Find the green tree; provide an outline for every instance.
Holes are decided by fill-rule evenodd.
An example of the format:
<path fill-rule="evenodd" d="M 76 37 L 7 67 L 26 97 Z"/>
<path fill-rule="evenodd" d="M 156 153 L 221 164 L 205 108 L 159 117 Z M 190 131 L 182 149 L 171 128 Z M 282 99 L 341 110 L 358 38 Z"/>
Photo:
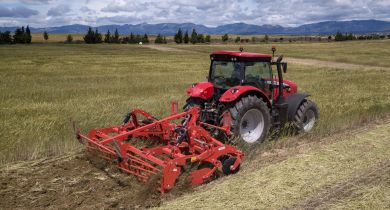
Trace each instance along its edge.
<path fill-rule="evenodd" d="M 189 38 L 188 31 L 189 30 L 186 30 L 183 40 L 185 44 L 188 44 L 190 40 Z"/>
<path fill-rule="evenodd" d="M 345 39 L 344 35 L 340 32 L 337 32 L 334 39 L 336 40 L 334 41 L 344 41 Z"/>
<path fill-rule="evenodd" d="M 264 37 L 264 42 L 268 43 L 269 39 L 269 37 L 266 33 Z"/>
<path fill-rule="evenodd" d="M 11 33 L 10 31 L 6 31 L 2 33 L 0 31 L 0 44 L 12 44 L 12 40 Z"/>
<path fill-rule="evenodd" d="M 49 36 L 47 32 L 47 31 L 44 31 L 43 33 L 43 37 L 46 42 L 49 38 Z"/>
<path fill-rule="evenodd" d="M 14 33 L 13 37 L 14 43 L 23 43 L 24 35 L 24 33 L 21 28 L 17 28 Z"/>
<path fill-rule="evenodd" d="M 238 35 L 235 40 L 235 44 L 236 43 L 240 42 L 241 39 Z"/>
<path fill-rule="evenodd" d="M 112 38 L 112 42 L 115 43 L 120 43 L 120 37 L 117 29 L 116 29 Z"/>
<path fill-rule="evenodd" d="M 196 44 L 198 39 L 198 37 L 197 33 L 195 29 L 193 29 L 191 36 L 190 42 L 193 44 Z"/>
<path fill-rule="evenodd" d="M 107 43 L 111 43 L 112 39 L 111 38 L 111 34 L 109 30 L 108 30 L 106 34 L 105 35 L 104 42 Z"/>
<path fill-rule="evenodd" d="M 163 38 L 163 43 L 166 44 L 167 44 L 167 41 L 165 35 Z"/>
<path fill-rule="evenodd" d="M 24 36 L 25 38 L 25 43 L 31 43 L 32 39 L 31 32 L 29 28 L 29 26 L 27 26 L 26 29 Z"/>
<path fill-rule="evenodd" d="M 211 36 L 210 35 L 206 35 L 205 40 L 206 43 L 210 43 L 211 41 Z"/>
<path fill-rule="evenodd" d="M 155 40 L 154 41 L 155 44 L 162 44 L 163 43 L 163 39 L 161 35 L 159 34 L 157 34 L 157 36 Z"/>
<path fill-rule="evenodd" d="M 83 38 L 86 43 L 88 44 L 93 43 L 94 32 L 93 32 L 91 27 L 90 26 L 87 32 L 84 36 Z"/>
<path fill-rule="evenodd" d="M 68 34 L 66 40 L 67 43 L 72 43 L 73 42 L 73 38 L 71 34 Z"/>
<path fill-rule="evenodd" d="M 228 35 L 229 34 L 224 34 L 222 37 L 222 41 L 225 42 L 227 42 L 229 38 Z"/>
<path fill-rule="evenodd" d="M 88 44 L 102 43 L 102 36 L 98 31 L 98 30 L 97 28 L 94 32 L 90 26 L 87 32 L 84 37 L 84 41 Z"/>
<path fill-rule="evenodd" d="M 200 43 L 205 43 L 205 39 L 203 34 L 198 34 L 197 37 L 197 42 Z"/>
<path fill-rule="evenodd" d="M 133 33 L 131 33 L 129 37 L 129 41 L 128 42 L 132 44 L 136 43 L 135 37 Z"/>
<path fill-rule="evenodd" d="M 174 41 L 178 44 L 184 43 L 183 42 L 183 37 L 182 30 L 179 28 L 178 32 L 176 33 L 174 37 Z"/>
<path fill-rule="evenodd" d="M 148 35 L 145 33 L 142 39 L 142 42 L 145 43 L 149 43 Z"/>
<path fill-rule="evenodd" d="M 102 36 L 98 31 L 98 29 L 96 29 L 94 35 L 93 40 L 95 41 L 92 43 L 102 43 Z"/>

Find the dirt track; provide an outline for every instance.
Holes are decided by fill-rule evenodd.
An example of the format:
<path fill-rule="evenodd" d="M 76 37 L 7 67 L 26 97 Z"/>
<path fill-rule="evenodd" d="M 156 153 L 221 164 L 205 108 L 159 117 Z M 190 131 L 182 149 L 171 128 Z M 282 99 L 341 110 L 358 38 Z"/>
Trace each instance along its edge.
<path fill-rule="evenodd" d="M 313 59 L 295 58 L 290 57 L 286 57 L 286 61 L 291 63 L 303 65 L 307 65 L 321 67 L 336 68 L 340 69 L 355 70 L 359 70 L 357 69 L 364 70 L 382 70 L 380 69 L 386 70 L 390 70 L 390 68 L 385 67 L 373 66 L 364 65 L 347 63 L 331 61 L 326 61 Z"/>

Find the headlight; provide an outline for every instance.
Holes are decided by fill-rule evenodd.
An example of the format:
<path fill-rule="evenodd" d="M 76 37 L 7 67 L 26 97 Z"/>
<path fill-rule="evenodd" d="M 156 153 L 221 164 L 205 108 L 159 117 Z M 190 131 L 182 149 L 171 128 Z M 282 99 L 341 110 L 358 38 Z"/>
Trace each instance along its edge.
<path fill-rule="evenodd" d="M 238 92 L 238 89 L 237 88 L 233 88 L 231 91 L 232 94 L 234 94 Z"/>

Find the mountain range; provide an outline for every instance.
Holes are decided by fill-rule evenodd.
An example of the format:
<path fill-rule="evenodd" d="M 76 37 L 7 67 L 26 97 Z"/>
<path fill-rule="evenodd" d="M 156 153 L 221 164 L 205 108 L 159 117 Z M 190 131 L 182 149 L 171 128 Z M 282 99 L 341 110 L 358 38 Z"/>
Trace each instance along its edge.
<path fill-rule="evenodd" d="M 190 34 L 194 28 L 198 33 L 209 34 L 229 34 L 252 35 L 258 34 L 287 35 L 298 35 L 333 34 L 337 32 L 361 34 L 374 33 L 390 33 L 390 22 L 377 20 L 352 20 L 350 21 L 328 21 L 302 25 L 295 27 L 285 27 L 278 25 L 257 25 L 242 23 L 237 23 L 221 25 L 216 27 L 208 27 L 200 24 L 186 23 L 171 23 L 149 24 L 145 23 L 132 25 L 131 24 L 119 25 L 104 25 L 96 27 L 99 31 L 104 33 L 109 29 L 112 33 L 117 28 L 120 34 L 128 34 L 132 33 L 137 34 L 151 34 L 174 35 L 180 27 L 184 31 L 188 30 Z M 40 33 L 46 30 L 48 33 L 57 34 L 84 33 L 88 30 L 89 26 L 87 25 L 74 24 L 70 25 L 42 28 L 30 28 L 33 33 Z M 0 31 L 14 31 L 17 27 L 0 27 Z"/>

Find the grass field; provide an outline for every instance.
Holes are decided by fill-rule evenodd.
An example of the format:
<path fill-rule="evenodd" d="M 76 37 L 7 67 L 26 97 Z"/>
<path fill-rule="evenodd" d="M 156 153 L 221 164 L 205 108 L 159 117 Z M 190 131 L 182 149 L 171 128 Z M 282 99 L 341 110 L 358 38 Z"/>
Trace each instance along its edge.
<path fill-rule="evenodd" d="M 95 168 L 86 160 L 71 154 L 82 150 L 71 129 L 71 120 L 75 120 L 84 133 L 89 129 L 120 123 L 124 114 L 135 107 L 147 110 L 159 117 L 165 116 L 170 112 L 170 100 L 177 100 L 182 106 L 186 98 L 185 90 L 192 83 L 205 80 L 209 66 L 209 52 L 216 50 L 226 49 L 237 50 L 239 45 L 166 45 L 154 47 L 134 45 L 95 45 L 49 43 L 41 44 L 0 46 L 0 164 L 1 168 L 0 179 L 0 198 L 7 200 L 0 208 L 18 207 L 23 208 L 45 208 L 52 203 L 51 208 L 109 208 L 111 201 L 105 202 L 107 196 L 129 205 L 145 202 L 137 193 L 143 187 L 121 187 L 106 171 Z M 285 77 L 298 83 L 300 91 L 312 93 L 311 99 L 317 103 L 320 113 L 320 120 L 317 126 L 311 133 L 293 137 L 283 137 L 275 141 L 269 140 L 259 147 L 254 156 L 245 158 L 241 170 L 237 175 L 225 177 L 175 197 L 168 195 L 160 207 L 164 209 L 202 208 L 217 209 L 249 209 L 258 208 L 283 209 L 287 208 L 298 209 L 311 208 L 329 209 L 389 209 L 390 205 L 389 119 L 390 115 L 389 57 L 390 41 L 363 41 L 362 42 L 277 44 L 278 53 L 289 57 L 327 60 L 366 65 L 374 65 L 380 67 L 370 70 L 362 68 L 350 69 L 311 65 L 291 64 Z M 269 52 L 270 44 L 244 45 L 246 51 Z M 161 198 L 151 198 L 153 205 L 160 205 Z M 16 161 L 34 160 L 38 162 L 22 162 L 20 169 Z M 14 200 L 15 194 L 22 196 Z M 45 191 L 46 195 L 39 194 Z"/>
<path fill-rule="evenodd" d="M 84 132 L 91 128 L 119 123 L 122 117 L 130 108 L 139 107 L 163 117 L 169 112 L 169 101 L 176 100 L 182 104 L 185 100 L 185 88 L 195 82 L 205 80 L 208 71 L 209 61 L 208 55 L 211 50 L 222 46 L 182 46 L 186 51 L 174 52 L 176 51 L 164 52 L 141 46 L 127 45 L 76 45 L 49 44 L 45 45 L 23 45 L 1 46 L 0 51 L 0 73 L 1 77 L 0 88 L 0 123 L 0 163 L 31 159 L 46 156 L 62 154 L 78 148 L 78 142 L 74 140 L 70 125 L 70 119 L 76 120 Z M 301 65 L 290 65 L 286 78 L 298 82 L 301 91 L 312 93 L 312 99 L 317 102 L 322 117 L 314 134 L 325 134 L 367 120 L 389 114 L 390 110 L 390 94 L 388 82 L 390 78 L 390 72 L 386 70 L 367 71 L 358 69 L 354 71 L 328 68 L 317 68 Z M 373 56 L 383 47 L 383 42 L 363 42 L 368 46 L 364 48 L 360 42 L 350 42 L 365 51 L 370 48 Z M 278 51 L 291 55 L 294 48 L 300 48 L 294 44 L 284 46 Z M 361 58 L 358 49 L 355 57 L 351 54 L 344 57 L 350 60 Z M 319 48 L 319 54 L 329 54 L 328 48 Z M 248 46 L 248 50 L 253 49 L 257 51 L 257 46 Z M 385 59 L 383 54 L 378 60 Z M 226 46 L 226 48 L 233 48 L 237 46 Z M 384 42 L 388 47 L 390 42 Z"/>

